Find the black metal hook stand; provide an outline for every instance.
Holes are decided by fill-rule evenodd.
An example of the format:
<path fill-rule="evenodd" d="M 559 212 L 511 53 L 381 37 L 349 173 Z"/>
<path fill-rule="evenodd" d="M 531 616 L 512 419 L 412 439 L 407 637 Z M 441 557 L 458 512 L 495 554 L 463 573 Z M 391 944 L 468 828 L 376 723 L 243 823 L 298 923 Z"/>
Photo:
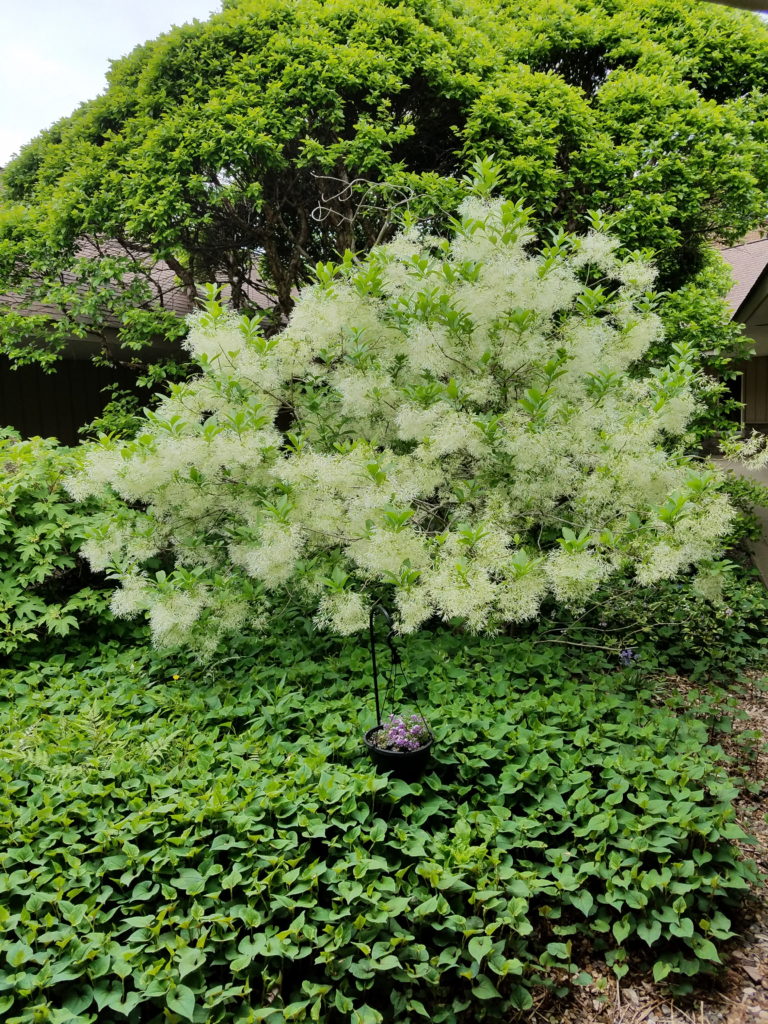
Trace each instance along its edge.
<path fill-rule="evenodd" d="M 369 618 L 369 639 L 377 722 L 376 726 L 365 733 L 364 741 L 373 762 L 379 770 L 391 772 L 399 778 L 409 781 L 418 781 L 428 762 L 434 737 L 427 726 L 428 740 L 415 750 L 389 749 L 377 746 L 376 737 L 382 728 L 381 709 L 376 651 L 375 618 L 377 614 L 383 615 L 388 625 L 386 640 L 391 655 L 392 671 L 385 697 L 385 701 L 393 685 L 396 673 L 399 667 L 402 675 L 401 656 L 394 642 L 392 619 L 384 607 L 375 603 L 371 608 Z M 427 725 L 419 707 L 422 721 Z"/>
<path fill-rule="evenodd" d="M 391 616 L 384 607 L 379 604 L 374 604 L 371 608 L 369 619 L 369 641 L 374 689 L 377 728 L 381 726 L 381 710 L 378 680 L 378 667 L 376 654 L 375 618 L 378 613 L 384 617 L 389 627 L 386 639 L 390 652 L 393 666 L 399 665 L 401 661 L 399 652 L 394 644 L 392 622 Z"/>

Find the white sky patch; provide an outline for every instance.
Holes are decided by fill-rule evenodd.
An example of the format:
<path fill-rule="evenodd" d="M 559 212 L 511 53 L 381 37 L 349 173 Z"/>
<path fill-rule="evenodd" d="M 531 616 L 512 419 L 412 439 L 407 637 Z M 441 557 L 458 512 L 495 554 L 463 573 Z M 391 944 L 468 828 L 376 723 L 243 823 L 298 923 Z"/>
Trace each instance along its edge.
<path fill-rule="evenodd" d="M 42 130 L 73 111 L 80 103 L 93 98 L 104 90 L 109 62 L 127 54 L 138 45 L 156 37 L 176 25 L 207 18 L 221 9 L 220 0 L 25 0 L 0 0 L 0 166 Z"/>

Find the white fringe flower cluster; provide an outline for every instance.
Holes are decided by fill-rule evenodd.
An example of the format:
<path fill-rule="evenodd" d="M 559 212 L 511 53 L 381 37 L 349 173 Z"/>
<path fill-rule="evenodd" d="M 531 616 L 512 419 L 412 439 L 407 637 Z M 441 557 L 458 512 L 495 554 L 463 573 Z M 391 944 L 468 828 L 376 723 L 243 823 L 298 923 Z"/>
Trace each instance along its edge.
<path fill-rule="evenodd" d="M 86 549 L 98 567 L 110 566 L 123 585 L 112 603 L 117 614 L 148 613 L 158 644 L 195 637 L 211 650 L 225 631 L 269 622 L 270 609 L 288 594 L 327 628 L 346 634 L 363 629 L 372 600 L 386 597 L 406 633 L 434 616 L 461 620 L 476 631 L 534 618 L 546 599 L 578 606 L 619 570 L 634 569 L 639 584 L 650 584 L 714 557 L 733 513 L 713 474 L 697 468 L 680 451 L 685 427 L 694 408 L 687 352 L 679 346 L 667 366 L 643 377 L 630 372 L 662 330 L 647 293 L 654 269 L 638 255 L 624 256 L 616 240 L 597 232 L 536 243 L 521 204 L 470 196 L 461 207 L 452 239 L 421 237 L 413 229 L 362 258 L 317 267 L 317 283 L 300 294 L 292 320 L 279 336 L 264 337 L 255 321 L 229 314 L 214 300 L 193 320 L 188 345 L 203 370 L 197 378 L 175 387 L 134 440 L 121 444 L 105 439 L 91 450 L 69 488 L 78 499 L 110 489 L 126 503 L 120 520 L 93 537 Z M 166 572 L 149 571 L 149 558 L 166 564 Z"/>

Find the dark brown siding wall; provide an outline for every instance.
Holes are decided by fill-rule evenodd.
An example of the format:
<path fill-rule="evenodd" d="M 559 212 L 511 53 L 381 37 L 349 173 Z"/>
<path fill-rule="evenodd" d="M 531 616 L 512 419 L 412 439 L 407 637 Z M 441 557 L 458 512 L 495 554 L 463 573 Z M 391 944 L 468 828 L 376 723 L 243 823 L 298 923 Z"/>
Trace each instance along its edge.
<path fill-rule="evenodd" d="M 759 356 L 750 360 L 743 378 L 744 382 L 743 400 L 745 404 L 744 421 L 748 424 L 757 424 L 768 423 L 768 356 Z"/>
<path fill-rule="evenodd" d="M 102 412 L 110 396 L 102 391 L 110 382 L 128 386 L 133 382 L 133 375 L 128 371 L 96 367 L 88 360 L 64 360 L 59 362 L 54 373 L 46 374 L 38 366 L 25 366 L 13 371 L 6 357 L 0 357 L 0 426 L 12 426 L 24 436 L 56 436 L 64 444 L 73 445 L 79 441 L 77 430 Z"/>

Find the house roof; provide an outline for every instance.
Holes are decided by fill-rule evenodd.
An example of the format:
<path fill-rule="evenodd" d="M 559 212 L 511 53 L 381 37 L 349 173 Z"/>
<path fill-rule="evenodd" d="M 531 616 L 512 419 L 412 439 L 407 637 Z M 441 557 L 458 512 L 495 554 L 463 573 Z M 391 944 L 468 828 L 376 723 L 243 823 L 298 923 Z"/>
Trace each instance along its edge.
<path fill-rule="evenodd" d="M 737 246 L 720 250 L 720 254 L 731 266 L 735 282 L 726 299 L 735 317 L 768 266 L 768 238 L 757 238 L 745 242 Z"/>
<path fill-rule="evenodd" d="M 83 238 L 77 245 L 76 257 L 83 260 L 93 260 L 105 257 L 129 257 L 135 269 L 123 273 L 123 280 L 127 283 L 132 278 L 143 277 L 150 288 L 151 295 L 148 305 L 169 311 L 182 318 L 200 308 L 197 301 L 201 294 L 199 289 L 191 289 L 183 285 L 172 268 L 163 260 L 156 260 L 144 252 L 113 240 L 103 240 L 97 243 Z M 61 319 L 64 315 L 62 308 L 54 303 L 36 302 L 15 294 L 0 295 L 0 304 L 28 316 L 44 316 L 51 319 Z M 270 309 L 273 303 L 267 296 L 267 291 L 262 285 L 256 272 L 254 279 L 244 284 L 243 291 L 253 306 L 263 309 Z M 63 271 L 60 277 L 62 285 L 75 284 L 78 292 L 85 295 L 88 287 L 86 283 L 78 283 L 77 275 L 70 271 Z M 105 327 L 119 329 L 122 321 L 107 312 L 100 321 Z M 222 284 L 222 297 L 225 302 L 230 298 L 231 288 L 225 280 Z M 89 323 L 89 318 L 80 315 L 77 320 L 84 324 Z"/>
<path fill-rule="evenodd" d="M 96 259 L 100 257 L 130 257 L 136 269 L 125 277 L 144 276 L 152 294 L 151 304 L 175 313 L 182 318 L 195 309 L 195 301 L 180 283 L 174 272 L 165 261 L 152 261 L 144 254 L 112 241 L 98 245 L 82 239 L 77 246 L 76 256 L 81 259 Z M 60 306 L 52 303 L 30 301 L 20 294 L 0 294 L 0 303 L 28 316 L 43 316 L 53 319 L 61 319 L 64 314 Z M 77 284 L 77 291 L 84 294 L 88 286 L 77 282 L 77 276 L 70 271 L 64 271 L 60 278 L 62 285 Z M 105 326 L 117 328 L 120 321 L 108 313 L 104 318 Z M 81 318 L 82 322 L 87 322 L 86 318 Z"/>

